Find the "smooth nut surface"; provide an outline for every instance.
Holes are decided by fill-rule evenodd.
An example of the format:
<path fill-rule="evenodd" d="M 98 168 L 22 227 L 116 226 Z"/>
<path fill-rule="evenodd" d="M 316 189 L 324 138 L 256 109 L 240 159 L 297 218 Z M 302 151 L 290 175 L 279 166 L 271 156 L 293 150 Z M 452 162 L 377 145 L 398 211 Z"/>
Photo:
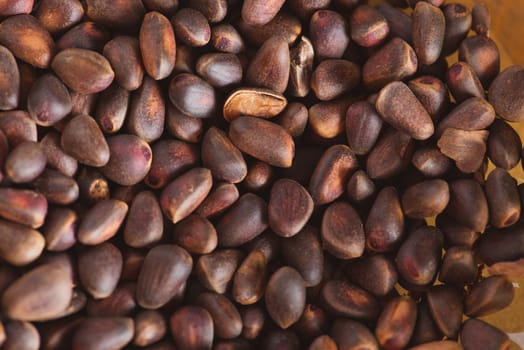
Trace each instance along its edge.
<path fill-rule="evenodd" d="M 75 48 L 70 48 L 61 51 L 54 57 L 51 66 L 53 70 L 64 83 L 70 88 L 78 93 L 87 94 L 99 92 L 107 88 L 112 82 L 114 78 L 114 72 L 108 60 L 103 56 L 95 51 Z"/>
<path fill-rule="evenodd" d="M 252 117 L 241 117 L 236 119 L 231 123 L 229 131 L 229 136 L 232 142 L 242 151 L 254 157 L 271 165 L 286 168 L 291 167 L 295 152 L 295 145 L 292 138 L 283 128 L 276 124 L 266 120 Z"/>
<path fill-rule="evenodd" d="M 72 288 L 69 276 L 60 268 L 52 264 L 41 266 L 32 270 L 13 283 L 5 292 L 2 298 L 2 303 L 4 311 L 10 318 L 19 320 L 30 321 L 40 321 L 53 318 L 60 315 L 68 306 L 72 296 Z"/>

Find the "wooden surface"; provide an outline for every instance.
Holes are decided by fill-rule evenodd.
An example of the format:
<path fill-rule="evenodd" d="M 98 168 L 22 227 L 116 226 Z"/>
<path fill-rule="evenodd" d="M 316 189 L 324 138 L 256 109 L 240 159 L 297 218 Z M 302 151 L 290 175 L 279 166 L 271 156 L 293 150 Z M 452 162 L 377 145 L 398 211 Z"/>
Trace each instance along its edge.
<path fill-rule="evenodd" d="M 524 64 L 524 0 L 483 0 L 490 10 L 491 16 L 491 29 L 490 34 L 494 41 L 498 44 L 501 55 L 501 68 L 503 69 L 513 64 Z M 511 306 L 505 310 L 483 318 L 487 321 L 498 326 L 507 332 L 515 343 L 514 349 L 518 349 L 517 343 L 524 349 L 524 278 L 519 279 L 513 279 L 515 290 L 515 298 Z M 512 172 L 519 183 L 524 182 L 524 172 L 519 164 Z M 522 139 L 524 139 L 524 123 L 512 123 L 513 127 L 517 129 Z M 463 4 L 471 4 L 475 1 L 464 1 Z"/>
<path fill-rule="evenodd" d="M 488 7 L 492 16 L 492 27 L 491 34 L 493 38 L 499 45 L 503 59 L 502 66 L 505 67 L 514 62 L 524 64 L 524 0 L 483 0 Z M 468 0 L 463 4 L 471 4 L 475 2 Z"/>
<path fill-rule="evenodd" d="M 479 1 L 483 1 L 490 10 L 491 18 L 490 36 L 497 44 L 499 48 L 501 57 L 501 70 L 513 64 L 519 64 L 524 65 L 524 0 L 446 0 L 446 3 L 455 2 L 461 3 L 471 8 L 473 4 Z M 483 318 L 482 319 L 498 327 L 508 333 L 513 341 L 513 346 L 508 350 L 524 349 L 524 275 L 523 278 L 513 278 L 511 279 L 515 288 L 515 297 L 511 306 L 501 311 Z M 523 168 L 519 163 L 511 172 L 519 184 L 524 182 L 524 172 Z M 524 142 L 524 123 L 512 123 L 512 126 L 518 131 L 521 138 Z M 458 58 L 456 53 L 448 58 L 449 65 L 453 64 Z M 386 0 L 369 0 L 369 3 L 374 4 L 383 2 Z M 491 163 L 490 170 L 494 167 Z"/>
<path fill-rule="evenodd" d="M 513 64 L 524 64 L 524 0 L 484 0 L 484 2 L 490 10 L 491 16 L 491 24 L 490 35 L 494 41 L 498 44 L 501 56 L 501 70 Z M 524 278 L 516 279 L 512 279 L 515 289 L 515 297 L 511 306 L 506 309 L 489 316 L 481 318 L 484 320 L 499 327 L 508 333 L 515 344 L 512 349 L 524 348 Z M 524 182 L 524 172 L 520 164 L 510 172 L 516 178 L 519 183 Z M 523 141 L 524 139 L 524 123 L 513 123 L 512 125 L 519 133 Z M 471 0 L 457 0 L 457 2 L 471 6 L 477 1 Z M 455 61 L 450 60 L 450 64 Z"/>

